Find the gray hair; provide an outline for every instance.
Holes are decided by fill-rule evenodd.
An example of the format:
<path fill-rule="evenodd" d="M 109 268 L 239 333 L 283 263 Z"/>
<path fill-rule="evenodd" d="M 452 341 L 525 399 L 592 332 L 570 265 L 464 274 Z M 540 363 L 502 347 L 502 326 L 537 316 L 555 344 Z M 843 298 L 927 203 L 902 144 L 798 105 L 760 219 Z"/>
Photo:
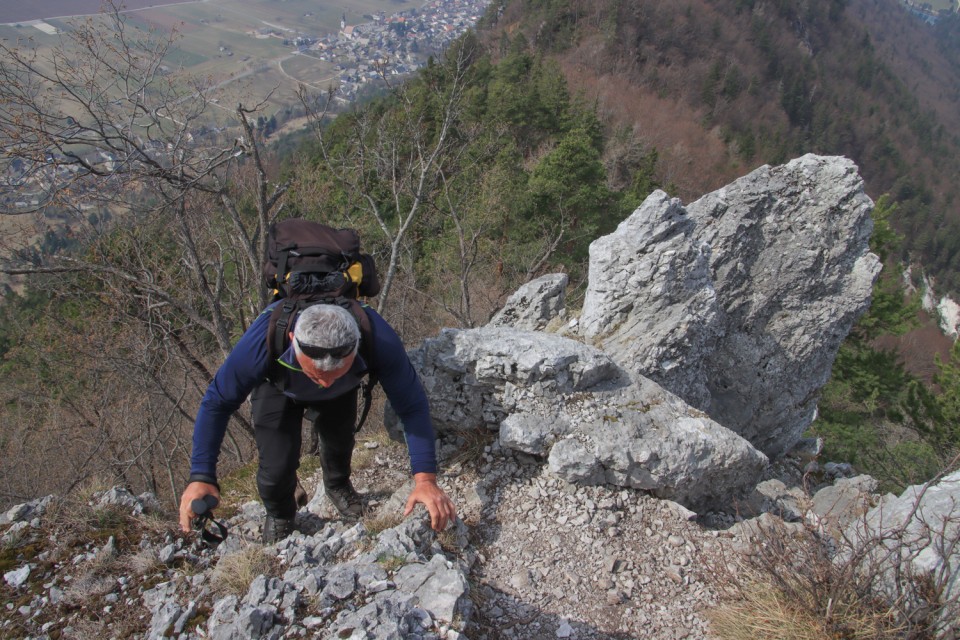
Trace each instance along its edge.
<path fill-rule="evenodd" d="M 294 329 L 294 345 L 297 355 L 302 354 L 299 344 L 327 348 L 333 348 L 354 343 L 353 355 L 357 351 L 361 334 L 357 321 L 348 310 L 335 304 L 317 304 L 300 311 Z M 322 371 L 330 371 L 341 367 L 346 359 L 328 355 L 318 359 L 311 358 L 316 367 Z"/>

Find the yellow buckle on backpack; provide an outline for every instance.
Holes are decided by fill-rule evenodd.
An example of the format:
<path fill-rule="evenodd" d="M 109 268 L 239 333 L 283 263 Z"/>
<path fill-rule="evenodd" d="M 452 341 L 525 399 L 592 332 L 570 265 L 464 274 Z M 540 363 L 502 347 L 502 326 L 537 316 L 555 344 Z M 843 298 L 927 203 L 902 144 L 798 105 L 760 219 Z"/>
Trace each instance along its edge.
<path fill-rule="evenodd" d="M 362 282 L 363 272 L 362 265 L 359 261 L 351 264 L 347 270 L 346 275 L 350 281 L 358 285 Z"/>

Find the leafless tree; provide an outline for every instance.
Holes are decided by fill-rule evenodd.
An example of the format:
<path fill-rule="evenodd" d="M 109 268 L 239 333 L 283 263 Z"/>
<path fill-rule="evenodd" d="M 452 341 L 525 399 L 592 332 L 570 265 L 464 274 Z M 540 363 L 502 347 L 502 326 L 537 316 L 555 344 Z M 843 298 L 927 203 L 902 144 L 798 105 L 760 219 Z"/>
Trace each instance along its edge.
<path fill-rule="evenodd" d="M 83 229 L 85 241 L 99 241 L 104 229 L 89 223 L 89 211 L 109 212 L 139 224 L 160 220 L 181 254 L 182 274 L 189 286 L 171 288 L 144 266 L 55 256 L 43 264 L 3 269 L 8 273 L 79 269 L 107 279 L 124 281 L 155 304 L 169 305 L 214 336 L 222 352 L 230 350 L 230 318 L 223 305 L 229 292 L 223 265 L 230 263 L 246 275 L 257 273 L 266 248 L 263 230 L 277 214 L 287 185 L 270 182 L 255 132 L 248 117 L 257 107 L 236 106 L 237 129 L 227 140 L 211 133 L 209 108 L 214 89 L 209 83 L 168 67 L 164 64 L 177 33 L 160 36 L 130 28 L 115 4 L 109 12 L 82 22 L 62 34 L 59 46 L 48 51 L 0 41 L 0 134 L 11 161 L 14 193 L 26 207 L 4 207 L 3 214 L 66 213 Z M 238 172 L 244 164 L 252 165 L 253 211 L 237 201 L 249 195 L 237 188 Z M 178 289 L 199 293 L 199 300 L 181 295 Z M 258 306 L 267 299 L 263 290 L 255 301 Z M 216 217 L 216 235 L 209 232 Z M 206 252 L 212 249 L 217 252 L 211 260 Z"/>
<path fill-rule="evenodd" d="M 100 361 L 77 373 L 90 374 L 108 364 L 116 375 L 110 411 L 75 406 L 76 416 L 108 438 L 95 455 L 109 461 L 116 478 L 137 477 L 135 484 L 156 488 L 160 482 L 172 485 L 189 451 L 185 437 L 202 390 L 238 335 L 268 300 L 259 276 L 266 245 L 266 228 L 279 214 L 289 184 L 274 182 L 254 123 L 263 103 L 235 105 L 235 125 L 219 131 L 212 127 L 211 106 L 219 90 L 213 82 L 170 66 L 170 55 L 178 34 L 146 32 L 127 23 L 116 0 L 110 0 L 102 14 L 71 24 L 54 47 L 37 48 L 30 42 L 0 42 L 0 135 L 6 156 L 1 163 L 0 214 L 7 217 L 33 216 L 41 228 L 54 228 L 77 239 L 82 250 L 43 253 L 5 242 L 0 273 L 42 278 L 97 304 L 98 320 L 119 323 L 117 333 L 140 345 L 142 358 L 130 357 L 130 349 L 111 349 L 108 337 L 98 343 L 103 349 L 89 356 Z M 250 425 L 241 415 L 235 420 L 250 434 Z M 240 457 L 243 445 L 235 442 L 234 453 Z M 122 437 L 115 429 L 120 423 L 127 426 Z"/>
<path fill-rule="evenodd" d="M 449 173 L 459 164 L 468 145 L 460 128 L 469 67 L 476 50 L 474 44 L 461 42 L 458 46 L 452 47 L 438 64 L 436 72 L 447 75 L 446 82 L 431 82 L 429 72 L 415 90 L 407 84 L 393 89 L 397 107 L 389 110 L 361 109 L 350 114 L 352 125 L 346 144 L 333 145 L 325 127 L 332 95 L 314 96 L 302 85 L 299 91 L 300 98 L 313 124 L 324 168 L 346 198 L 345 218 L 367 217 L 380 232 L 388 249 L 387 264 L 377 305 L 378 312 L 384 310 L 400 269 L 408 237 L 431 208 L 443 209 Z"/>

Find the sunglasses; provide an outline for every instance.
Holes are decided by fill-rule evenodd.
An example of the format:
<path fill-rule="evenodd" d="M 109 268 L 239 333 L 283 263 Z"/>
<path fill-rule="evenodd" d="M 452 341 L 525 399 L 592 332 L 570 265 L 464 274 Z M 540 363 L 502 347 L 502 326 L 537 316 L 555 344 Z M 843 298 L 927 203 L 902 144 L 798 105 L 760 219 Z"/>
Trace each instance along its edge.
<path fill-rule="evenodd" d="M 357 342 L 330 348 L 309 345 L 305 345 L 297 341 L 300 351 L 306 356 L 314 360 L 322 359 L 326 357 L 330 357 L 334 359 L 341 359 L 346 357 L 353 353 L 357 345 Z"/>

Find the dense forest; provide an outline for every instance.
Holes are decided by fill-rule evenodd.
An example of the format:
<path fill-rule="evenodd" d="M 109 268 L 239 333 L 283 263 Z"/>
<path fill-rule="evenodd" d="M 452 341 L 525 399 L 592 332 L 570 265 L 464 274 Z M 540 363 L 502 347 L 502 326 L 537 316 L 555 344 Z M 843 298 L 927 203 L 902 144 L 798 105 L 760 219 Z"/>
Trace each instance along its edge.
<path fill-rule="evenodd" d="M 686 202 L 763 163 L 777 164 L 806 152 L 845 155 L 858 163 L 873 198 L 888 194 L 897 206 L 893 226 L 905 236 L 898 258 L 915 261 L 937 280 L 939 293 L 960 292 L 960 213 L 956 179 L 960 149 L 960 80 L 958 16 L 953 14 L 933 27 L 913 18 L 893 0 L 811 0 L 803 2 L 740 0 L 689 0 L 682 2 L 567 1 L 527 0 L 500 3 L 497 36 L 505 43 L 508 34 L 523 33 L 535 48 L 559 62 L 573 87 L 596 104 L 601 118 L 619 135 L 638 140 L 660 156 L 660 176 L 677 187 L 675 194 Z"/>
<path fill-rule="evenodd" d="M 894 35 L 876 36 L 857 15 L 875 8 L 875 20 L 894 15 L 885 3 L 814 0 L 805 3 L 736 1 L 651 3 L 513 0 L 493 4 L 481 24 L 407 82 L 334 118 L 326 96 L 300 95 L 312 126 L 305 137 L 277 142 L 259 122 L 256 100 L 235 110 L 242 137 L 193 136 L 190 129 L 215 97 L 214 89 L 157 69 L 175 40 L 127 31 L 118 12 L 115 33 L 78 28 L 54 73 L 13 48 L 0 49 L 0 129 L 16 162 L 63 170 L 43 208 L 69 220 L 68 233 L 49 240 L 44 250 L 20 250 L 2 269 L 23 278 L 20 293 L 8 292 L 0 309 L 0 352 L 5 384 L 0 413 L 0 500 L 10 503 L 49 493 L 63 493 L 95 477 L 153 491 L 171 504 L 186 474 L 194 412 L 213 371 L 269 297 L 258 273 L 270 220 L 297 215 L 358 228 L 382 271 L 383 291 L 373 303 L 412 345 L 441 327 L 482 325 L 519 283 L 559 269 L 571 274 L 571 305 L 580 300 L 589 242 L 612 229 L 656 187 L 688 201 L 765 162 L 779 162 L 808 151 L 849 154 L 860 164 L 873 196 L 889 193 L 877 209 L 876 249 L 891 267 L 877 286 L 876 304 L 842 351 L 815 430 L 828 439 L 828 451 L 896 485 L 927 478 L 948 463 L 957 442 L 958 359 L 943 363 L 931 387 L 905 372 L 894 353 L 876 350 L 876 337 L 908 329 L 917 309 L 901 292 L 896 264 L 916 252 L 941 283 L 954 283 L 953 176 L 958 147 L 952 115 L 939 113 L 960 85 L 944 83 L 943 102 L 922 100 L 927 78 L 944 72 L 932 63 L 909 88 L 888 55 Z M 254 450 L 248 418 L 243 411 L 234 418 L 221 462 L 224 471 L 248 463 Z M 107 164 L 86 161 L 92 148 L 116 158 Z M 43 99 L 52 89 L 67 97 L 67 106 Z M 939 29 L 949 36 L 957 26 L 947 20 Z"/>

